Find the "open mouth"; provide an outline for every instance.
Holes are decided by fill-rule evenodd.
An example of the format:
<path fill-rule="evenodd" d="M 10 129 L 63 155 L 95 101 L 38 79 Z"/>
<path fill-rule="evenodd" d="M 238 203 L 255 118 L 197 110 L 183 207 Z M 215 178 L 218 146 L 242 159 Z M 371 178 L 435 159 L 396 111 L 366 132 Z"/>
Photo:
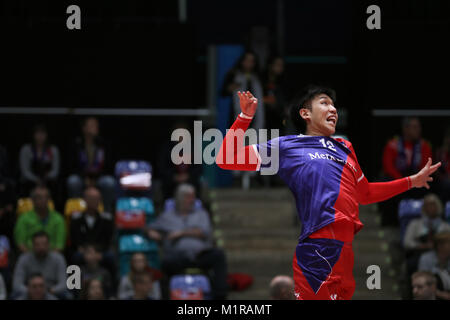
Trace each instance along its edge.
<path fill-rule="evenodd" d="M 335 125 L 336 125 L 336 116 L 331 116 L 326 119 L 327 122 L 332 124 Z"/>

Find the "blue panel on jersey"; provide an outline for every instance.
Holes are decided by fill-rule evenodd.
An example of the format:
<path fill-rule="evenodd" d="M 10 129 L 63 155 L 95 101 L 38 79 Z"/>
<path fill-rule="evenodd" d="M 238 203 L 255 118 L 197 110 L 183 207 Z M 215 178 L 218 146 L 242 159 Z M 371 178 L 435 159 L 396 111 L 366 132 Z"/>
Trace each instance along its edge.
<path fill-rule="evenodd" d="M 344 243 L 342 241 L 331 239 L 312 239 L 308 238 L 298 244 L 296 248 L 296 252 L 297 262 L 309 284 L 316 294 L 323 283 L 328 277 L 332 271 L 332 269 L 338 260 Z"/>

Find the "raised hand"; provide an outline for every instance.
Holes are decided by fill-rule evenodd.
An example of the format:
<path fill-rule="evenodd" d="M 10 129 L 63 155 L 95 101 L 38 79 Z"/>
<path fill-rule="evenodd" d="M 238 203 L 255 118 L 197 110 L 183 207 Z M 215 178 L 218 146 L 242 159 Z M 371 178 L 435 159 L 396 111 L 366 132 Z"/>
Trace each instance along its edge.
<path fill-rule="evenodd" d="M 434 173 L 441 165 L 441 161 L 433 165 L 431 165 L 432 161 L 431 158 L 428 158 L 428 162 L 426 163 L 425 167 L 416 174 L 410 177 L 411 179 L 412 187 L 420 188 L 423 187 L 430 189 L 430 187 L 428 183 L 429 182 L 433 181 L 433 178 L 429 176 Z"/>
<path fill-rule="evenodd" d="M 243 92 L 238 91 L 238 95 L 240 100 L 240 107 L 243 114 L 249 117 L 253 117 L 256 111 L 258 103 L 257 104 L 258 100 L 249 91 Z"/>

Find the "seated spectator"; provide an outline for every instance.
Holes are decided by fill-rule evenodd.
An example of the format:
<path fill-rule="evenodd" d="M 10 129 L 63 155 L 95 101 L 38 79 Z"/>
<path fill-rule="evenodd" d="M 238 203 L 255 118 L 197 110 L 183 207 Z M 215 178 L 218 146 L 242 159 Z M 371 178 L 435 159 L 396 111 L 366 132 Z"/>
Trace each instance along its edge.
<path fill-rule="evenodd" d="M 280 275 L 273 278 L 270 284 L 270 296 L 272 300 L 295 300 L 294 289 L 294 282 L 291 277 L 287 276 Z"/>
<path fill-rule="evenodd" d="M 13 296 L 22 296 L 28 293 L 30 288 L 35 282 L 28 280 L 33 274 L 40 273 L 45 280 L 45 283 L 49 293 L 56 296 L 60 299 L 69 299 L 71 296 L 66 287 L 66 263 L 64 257 L 59 253 L 54 251 L 50 251 L 49 238 L 47 234 L 43 231 L 37 231 L 32 237 L 32 251 L 22 254 L 19 258 L 15 267 L 13 277 Z"/>
<path fill-rule="evenodd" d="M 212 229 L 208 213 L 202 209 L 195 209 L 194 205 L 196 197 L 195 193 L 195 189 L 192 185 L 182 184 L 177 188 L 175 200 L 176 204 L 175 209 L 163 212 L 149 228 L 147 233 L 150 238 L 158 241 L 162 241 L 163 249 L 162 269 L 168 276 L 180 273 L 187 268 L 193 268 L 213 269 L 212 287 L 214 299 L 225 299 L 227 292 L 227 266 L 224 252 L 220 249 L 213 246 Z"/>
<path fill-rule="evenodd" d="M 421 254 L 433 248 L 433 239 L 435 234 L 445 231 L 450 231 L 450 225 L 442 219 L 443 207 L 439 198 L 434 194 L 429 194 L 425 196 L 422 211 L 422 217 L 411 221 L 407 226 L 404 239 L 404 248 L 406 248 L 408 272 L 411 274 L 416 271 L 419 259 Z"/>
<path fill-rule="evenodd" d="M 58 298 L 47 291 L 47 286 L 44 278 L 41 274 L 37 273 L 29 276 L 29 277 L 26 283 L 27 285 L 27 291 L 16 298 L 16 300 L 58 300 Z"/>
<path fill-rule="evenodd" d="M 98 120 L 94 117 L 87 117 L 82 124 L 82 137 L 77 138 L 72 148 L 70 157 L 71 161 L 69 170 L 73 174 L 68 177 L 67 184 L 69 198 L 77 198 L 82 197 L 83 189 L 90 186 L 97 186 L 100 190 L 102 194 L 106 211 L 112 212 L 115 195 L 115 179 L 107 173 L 111 170 L 110 157 L 109 151 L 103 139 L 99 137 L 99 127 Z"/>
<path fill-rule="evenodd" d="M 436 295 L 438 299 L 446 300 L 450 300 L 450 231 L 445 231 L 440 233 L 436 234 L 434 242 L 434 250 L 424 253 L 420 258 L 418 267 L 419 271 L 428 271 L 434 274 L 438 280 L 438 285 Z"/>
<path fill-rule="evenodd" d="M 144 273 L 138 274 L 132 279 L 133 289 L 133 295 L 128 298 L 127 300 L 155 300 L 151 297 L 152 289 L 152 277 L 151 273 L 146 272 Z"/>
<path fill-rule="evenodd" d="M 0 273 L 0 300 L 6 300 L 7 294 L 7 292 L 5 282 L 2 275 Z"/>
<path fill-rule="evenodd" d="M 414 273 L 411 277 L 412 287 L 412 291 L 414 300 L 436 300 L 436 279 L 432 273 L 425 271 L 419 271 Z"/>
<path fill-rule="evenodd" d="M 436 187 L 436 191 L 439 195 L 442 201 L 446 202 L 450 200 L 450 127 L 448 127 L 445 132 L 442 146 L 436 151 L 436 157 L 435 161 L 443 163 L 436 173 L 436 181 L 434 184 Z"/>
<path fill-rule="evenodd" d="M 42 186 L 38 186 L 33 189 L 31 195 L 33 206 L 33 210 L 22 214 L 17 220 L 17 223 L 14 230 L 15 240 L 17 246 L 21 252 L 27 252 L 32 247 L 32 235 L 38 231 L 44 230 L 48 234 L 51 250 L 63 251 L 66 239 L 66 233 L 64 220 L 61 214 L 48 208 L 48 202 L 50 198 L 48 189 Z"/>
<path fill-rule="evenodd" d="M 421 137 L 421 125 L 419 119 L 415 117 L 407 117 L 402 120 L 402 136 L 394 138 L 388 141 L 384 148 L 382 161 L 383 165 L 383 180 L 393 180 L 411 175 L 421 170 L 432 156 L 432 152 L 431 145 Z M 380 209 L 382 212 L 382 226 L 390 225 L 397 226 L 399 222 L 395 213 L 398 207 L 399 200 L 407 198 L 424 198 L 426 191 L 424 188 L 420 189 L 414 188 L 402 194 L 387 201 L 380 203 Z"/>
<path fill-rule="evenodd" d="M 99 279 L 93 278 L 89 280 L 88 280 L 84 283 L 82 287 L 80 296 L 80 300 L 105 300 L 105 297 L 104 290 L 102 282 Z"/>
<path fill-rule="evenodd" d="M 150 298 L 157 300 L 161 299 L 160 285 L 158 280 L 161 276 L 160 272 L 149 267 L 145 254 L 137 252 L 132 255 L 130 262 L 130 272 L 126 275 L 122 277 L 119 285 L 117 297 L 120 299 L 124 300 L 128 299 L 134 295 L 133 281 L 132 279 L 138 275 L 145 273 L 151 273 L 153 281 L 152 290 L 150 293 Z"/>
<path fill-rule="evenodd" d="M 158 161 L 158 170 L 161 174 L 162 190 L 164 200 L 174 197 L 174 191 L 178 185 L 185 183 L 192 184 L 200 195 L 201 191 L 201 186 L 202 164 L 193 164 L 194 158 L 193 147 L 189 150 L 183 150 L 185 153 L 178 155 L 191 161 L 179 161 L 179 164 L 174 164 L 172 157 L 172 149 L 180 142 L 170 140 L 163 145 L 159 154 L 160 154 Z M 186 123 L 181 121 L 177 123 L 171 128 L 171 132 L 178 129 L 183 129 L 188 130 L 185 132 L 191 132 Z M 187 139 L 184 136 L 183 139 Z"/>
<path fill-rule="evenodd" d="M 70 226 L 70 241 L 72 252 L 72 262 L 75 264 L 83 264 L 83 249 L 86 244 L 94 244 L 98 247 L 102 254 L 102 263 L 110 272 L 113 277 L 115 276 L 115 256 L 112 250 L 113 241 L 114 223 L 112 215 L 107 212 L 99 212 L 98 209 L 102 200 L 100 192 L 94 187 L 88 187 L 84 193 L 84 199 L 86 204 L 86 208 L 84 212 L 76 212 L 72 214 Z"/>
<path fill-rule="evenodd" d="M 33 128 L 32 141 L 31 143 L 23 145 L 20 151 L 19 161 L 20 165 L 20 172 L 21 196 L 25 198 L 36 185 L 46 185 L 52 192 L 55 195 L 57 191 L 57 181 L 60 170 L 60 160 L 59 151 L 57 147 L 48 143 L 48 137 L 46 127 L 40 123 Z"/>
<path fill-rule="evenodd" d="M 92 244 L 84 245 L 83 253 L 84 251 L 84 265 L 81 266 L 82 282 L 84 282 L 92 279 L 96 279 L 100 280 L 105 290 L 105 295 L 108 299 L 111 295 L 113 287 L 112 279 L 110 274 L 107 270 L 100 266 L 100 262 L 102 258 L 101 252 L 97 246 Z"/>

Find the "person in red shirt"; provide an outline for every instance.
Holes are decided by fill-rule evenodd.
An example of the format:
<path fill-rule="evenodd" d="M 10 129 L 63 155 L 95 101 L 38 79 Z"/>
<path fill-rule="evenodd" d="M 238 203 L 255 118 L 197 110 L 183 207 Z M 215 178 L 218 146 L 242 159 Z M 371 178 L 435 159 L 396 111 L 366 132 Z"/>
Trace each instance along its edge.
<path fill-rule="evenodd" d="M 416 117 L 405 117 L 402 121 L 402 136 L 396 136 L 387 142 L 384 148 L 382 161 L 383 169 L 383 180 L 389 181 L 389 180 L 402 178 L 412 174 L 424 167 L 428 159 L 432 157 L 432 149 L 430 144 L 421 137 L 422 130 L 420 120 Z M 415 189 L 401 195 L 379 204 L 382 215 L 382 220 L 381 222 L 383 226 L 398 226 L 398 219 L 395 213 L 402 198 L 424 198 L 426 191 L 419 189 Z"/>
<path fill-rule="evenodd" d="M 385 175 L 391 179 L 398 179 L 414 173 L 421 169 L 426 163 L 428 158 L 432 157 L 432 152 L 431 145 L 421 137 L 421 125 L 419 119 L 415 117 L 408 117 L 403 119 L 402 128 L 403 133 L 401 137 L 395 137 L 386 144 L 383 154 L 383 170 Z"/>

